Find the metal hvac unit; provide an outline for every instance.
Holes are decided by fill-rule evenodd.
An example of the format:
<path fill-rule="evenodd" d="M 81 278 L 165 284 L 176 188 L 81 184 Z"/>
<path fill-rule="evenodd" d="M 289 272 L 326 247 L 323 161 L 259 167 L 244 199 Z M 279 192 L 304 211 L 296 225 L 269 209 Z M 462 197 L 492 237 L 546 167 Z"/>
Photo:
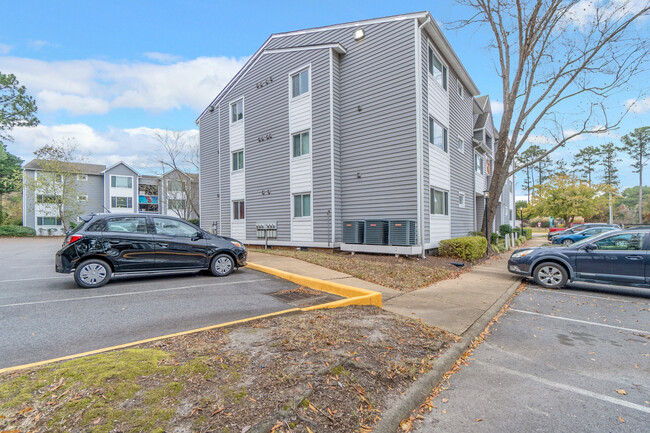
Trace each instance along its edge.
<path fill-rule="evenodd" d="M 351 244 L 362 244 L 364 241 L 364 221 L 343 221 L 343 242 Z"/>
<path fill-rule="evenodd" d="M 416 222 L 411 220 L 389 220 L 389 244 L 401 246 L 414 245 L 416 244 Z"/>
<path fill-rule="evenodd" d="M 364 244 L 377 245 L 388 245 L 388 220 L 365 220 L 364 233 Z"/>

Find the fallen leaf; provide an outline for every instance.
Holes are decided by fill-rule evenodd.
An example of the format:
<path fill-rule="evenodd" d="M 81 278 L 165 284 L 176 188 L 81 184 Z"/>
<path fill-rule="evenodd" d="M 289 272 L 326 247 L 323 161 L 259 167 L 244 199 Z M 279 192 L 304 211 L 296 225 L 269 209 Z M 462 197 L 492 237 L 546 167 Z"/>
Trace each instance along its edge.
<path fill-rule="evenodd" d="M 16 413 L 20 414 L 29 412 L 33 410 L 33 408 L 32 407 L 28 407 L 24 409 L 23 409 Z"/>
<path fill-rule="evenodd" d="M 447 403 L 448 401 L 448 399 L 447 398 L 443 398 L 442 401 L 443 403 Z"/>
<path fill-rule="evenodd" d="M 625 423 L 625 422 L 621 416 L 618 417 L 618 418 L 621 423 Z"/>
<path fill-rule="evenodd" d="M 102 418 L 100 417 L 96 418 L 95 421 L 94 419 L 92 423 L 94 424 L 92 425 L 96 425 L 100 423 Z"/>
<path fill-rule="evenodd" d="M 313 433 L 313 432 L 307 425 L 306 428 L 308 432 L 309 433 Z"/>
<path fill-rule="evenodd" d="M 480 422 L 484 419 L 480 418 L 479 418 L 475 421 L 478 422 Z"/>
<path fill-rule="evenodd" d="M 616 392 L 621 395 L 625 395 L 628 393 L 623 389 L 615 389 Z"/>

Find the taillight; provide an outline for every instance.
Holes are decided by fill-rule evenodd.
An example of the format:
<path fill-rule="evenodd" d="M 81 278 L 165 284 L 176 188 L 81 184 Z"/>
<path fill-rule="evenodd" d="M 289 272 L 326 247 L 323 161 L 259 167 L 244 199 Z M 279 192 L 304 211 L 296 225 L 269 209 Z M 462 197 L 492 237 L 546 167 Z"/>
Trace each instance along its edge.
<path fill-rule="evenodd" d="M 67 244 L 71 244 L 83 238 L 83 236 L 81 235 L 73 235 L 69 237 L 68 237 L 66 245 Z"/>

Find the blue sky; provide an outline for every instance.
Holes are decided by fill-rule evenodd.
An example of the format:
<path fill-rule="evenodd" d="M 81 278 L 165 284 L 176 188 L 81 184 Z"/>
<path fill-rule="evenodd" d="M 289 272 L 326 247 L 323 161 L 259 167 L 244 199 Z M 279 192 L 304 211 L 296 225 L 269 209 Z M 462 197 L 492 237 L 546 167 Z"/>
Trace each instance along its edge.
<path fill-rule="evenodd" d="M 156 147 L 150 135 L 157 129 L 196 130 L 195 118 L 271 33 L 425 10 L 429 10 L 441 25 L 467 16 L 471 12 L 450 1 L 393 1 L 261 2 L 180 1 L 23 1 L 3 2 L 3 25 L 0 29 L 0 71 L 15 74 L 37 101 L 41 127 L 14 131 L 15 142 L 8 144 L 9 151 L 29 161 L 34 149 L 55 139 L 75 137 L 94 162 L 109 164 L 123 159 L 147 173 L 155 169 Z M 497 107 L 501 97 L 499 81 L 494 71 L 492 54 L 486 48 L 486 38 L 482 30 L 472 28 L 458 31 L 445 30 L 446 36 L 483 94 L 489 94 Z M 650 104 L 645 104 L 644 112 L 633 113 L 624 121 L 621 130 L 604 137 L 578 141 L 558 153 L 558 157 L 567 158 L 580 146 L 611 141 L 618 143 L 619 137 L 636 127 L 650 125 Z M 634 185 L 638 180 L 625 165 L 627 161 L 621 164 L 624 186 Z M 632 94 L 626 94 L 611 102 L 619 107 Z M 638 83 L 647 82 L 647 73 Z"/>

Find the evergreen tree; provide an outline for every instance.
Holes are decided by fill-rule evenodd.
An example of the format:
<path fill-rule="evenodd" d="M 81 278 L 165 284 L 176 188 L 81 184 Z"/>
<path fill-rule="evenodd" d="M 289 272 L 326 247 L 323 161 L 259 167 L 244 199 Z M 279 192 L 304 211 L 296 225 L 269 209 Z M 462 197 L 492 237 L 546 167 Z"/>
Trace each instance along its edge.
<path fill-rule="evenodd" d="M 592 183 L 592 176 L 597 166 L 599 159 L 599 148 L 592 146 L 586 146 L 574 155 L 574 160 L 572 164 L 578 179 L 585 180 L 590 186 Z"/>
<path fill-rule="evenodd" d="M 639 173 L 639 186 L 638 209 L 638 214 L 639 224 L 642 224 L 643 220 L 642 212 L 643 194 L 643 168 L 647 163 L 647 159 L 650 155 L 650 127 L 641 127 L 626 135 L 621 138 L 623 145 L 620 149 L 625 152 L 635 161 L 632 165 L 635 173 Z"/>

